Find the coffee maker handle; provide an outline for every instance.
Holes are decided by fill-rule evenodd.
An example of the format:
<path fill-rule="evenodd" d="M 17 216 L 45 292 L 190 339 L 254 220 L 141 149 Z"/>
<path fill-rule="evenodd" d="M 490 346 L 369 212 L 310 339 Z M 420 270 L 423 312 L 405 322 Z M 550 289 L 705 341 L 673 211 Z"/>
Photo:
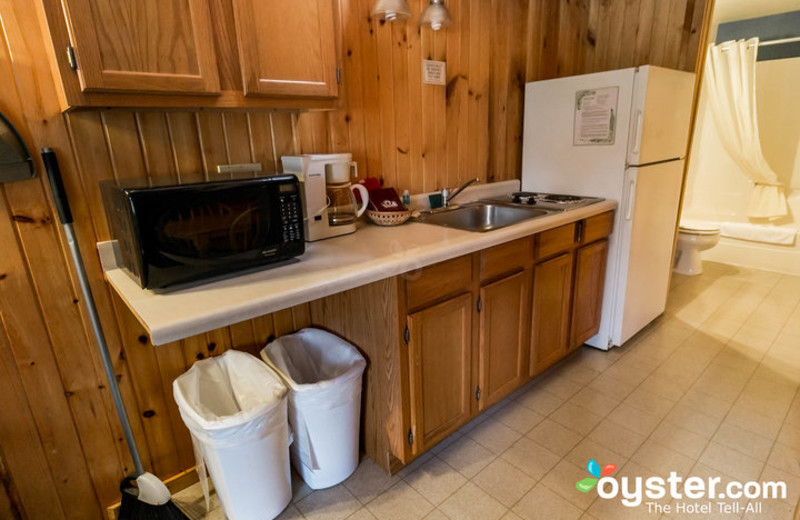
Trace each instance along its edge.
<path fill-rule="evenodd" d="M 357 163 L 354 161 L 350 161 L 349 164 L 351 168 L 351 178 L 357 178 L 358 176 Z"/>
<path fill-rule="evenodd" d="M 361 206 L 358 210 L 356 214 L 357 218 L 361 216 L 366 211 L 369 201 L 369 195 L 367 189 L 361 184 L 354 184 L 350 186 L 352 191 L 359 191 L 361 200 Z"/>

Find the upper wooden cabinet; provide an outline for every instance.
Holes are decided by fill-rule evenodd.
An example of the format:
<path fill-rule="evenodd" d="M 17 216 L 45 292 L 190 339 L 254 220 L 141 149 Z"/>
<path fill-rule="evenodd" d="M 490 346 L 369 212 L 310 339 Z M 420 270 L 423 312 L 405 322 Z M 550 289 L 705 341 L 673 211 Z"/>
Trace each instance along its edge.
<path fill-rule="evenodd" d="M 337 94 L 336 63 L 336 50 L 333 44 L 335 31 L 332 0 L 273 0 L 266 2 L 255 0 L 234 0 L 237 34 L 245 94 L 289 96 L 333 97 Z"/>
<path fill-rule="evenodd" d="M 219 91 L 219 81 L 211 27 L 210 11 L 206 0 L 62 0 L 70 28 L 71 42 L 78 61 L 76 71 L 83 91 L 113 91 L 191 93 L 214 93 Z"/>
<path fill-rule="evenodd" d="M 212 2 L 204 0 L 41 0 L 46 23 L 52 42 L 49 59 L 61 82 L 60 97 L 63 110 L 81 107 L 116 107 L 169 108 L 178 107 L 335 109 L 338 92 L 338 62 L 340 54 L 337 0 L 217 0 Z"/>

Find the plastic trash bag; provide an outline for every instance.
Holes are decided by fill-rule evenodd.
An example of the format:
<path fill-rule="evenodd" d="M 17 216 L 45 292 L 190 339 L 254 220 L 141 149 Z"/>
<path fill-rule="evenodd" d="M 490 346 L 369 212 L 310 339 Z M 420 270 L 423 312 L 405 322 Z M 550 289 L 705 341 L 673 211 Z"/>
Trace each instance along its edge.
<path fill-rule="evenodd" d="M 289 388 L 289 420 L 294 438 L 291 450 L 292 463 L 311 489 L 319 489 L 336 485 L 348 477 L 358 467 L 358 448 L 362 383 L 361 377 L 366 366 L 366 361 L 355 346 L 334 335 L 320 329 L 308 328 L 295 333 L 281 337 L 266 346 L 261 352 L 262 359 L 279 373 Z"/>
<path fill-rule="evenodd" d="M 230 520 L 245 520 L 273 518 L 283 510 L 291 499 L 288 447 L 291 442 L 287 424 L 287 389 L 278 375 L 256 357 L 240 351 L 230 350 L 220 356 L 196 362 L 189 370 L 173 382 L 173 391 L 182 419 L 192 434 L 198 471 L 208 506 L 207 467 L 224 511 Z"/>

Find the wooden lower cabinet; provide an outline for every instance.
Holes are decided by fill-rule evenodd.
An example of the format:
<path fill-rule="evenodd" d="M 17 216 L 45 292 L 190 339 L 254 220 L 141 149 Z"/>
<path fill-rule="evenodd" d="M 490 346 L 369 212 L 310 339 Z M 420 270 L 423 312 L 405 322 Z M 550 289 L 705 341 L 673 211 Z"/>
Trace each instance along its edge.
<path fill-rule="evenodd" d="M 484 286 L 480 290 L 481 309 L 480 314 L 479 379 L 480 398 L 478 404 L 481 411 L 496 403 L 523 383 L 527 376 L 525 361 L 529 325 L 528 303 L 530 287 L 530 268 L 525 270 Z"/>
<path fill-rule="evenodd" d="M 580 346 L 599 331 L 608 249 L 608 239 L 603 239 L 580 248 L 576 249 L 575 279 L 573 293 L 573 305 L 571 321 L 570 349 L 574 349 Z"/>
<path fill-rule="evenodd" d="M 569 252 L 538 264 L 534 268 L 532 303 L 532 316 L 530 354 L 530 375 L 537 374 L 563 357 L 567 352 L 570 328 L 570 314 L 572 294 L 573 253 Z"/>
<path fill-rule="evenodd" d="M 473 299 L 469 292 L 409 315 L 407 320 L 409 333 L 408 353 L 409 361 L 409 394 L 412 439 L 410 439 L 413 454 L 419 454 L 441 440 L 467 421 L 471 413 L 472 386 L 471 382 L 472 319 Z"/>
<path fill-rule="evenodd" d="M 363 449 L 378 465 L 393 474 L 474 417 L 568 354 L 574 348 L 596 333 L 599 323 L 608 241 L 613 212 L 609 212 L 534 235 L 330 296 L 311 303 L 312 323 L 337 333 L 358 347 L 367 359 L 362 406 Z"/>

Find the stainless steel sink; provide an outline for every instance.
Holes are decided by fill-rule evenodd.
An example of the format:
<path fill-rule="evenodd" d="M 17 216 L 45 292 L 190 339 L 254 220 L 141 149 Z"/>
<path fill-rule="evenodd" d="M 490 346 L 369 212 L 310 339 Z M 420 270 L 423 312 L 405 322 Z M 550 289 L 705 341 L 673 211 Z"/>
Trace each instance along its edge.
<path fill-rule="evenodd" d="M 476 202 L 450 208 L 445 208 L 422 213 L 415 219 L 420 222 L 464 230 L 483 232 L 501 228 L 527 220 L 547 216 L 555 212 L 533 208 L 517 207 L 498 203 Z"/>

